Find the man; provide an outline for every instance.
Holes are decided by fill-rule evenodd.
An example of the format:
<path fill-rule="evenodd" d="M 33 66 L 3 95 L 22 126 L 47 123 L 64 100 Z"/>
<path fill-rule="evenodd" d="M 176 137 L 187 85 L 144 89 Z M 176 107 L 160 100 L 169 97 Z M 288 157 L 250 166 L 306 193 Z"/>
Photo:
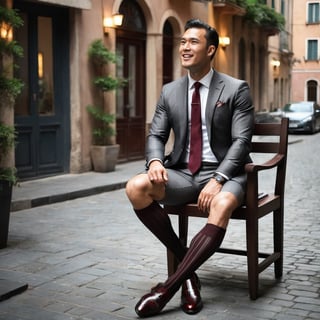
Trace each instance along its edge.
<path fill-rule="evenodd" d="M 127 195 L 139 219 L 167 248 L 171 250 L 180 262 L 177 271 L 164 282 L 157 285 L 137 303 L 135 310 L 140 317 L 146 317 L 158 314 L 181 287 L 181 308 L 185 313 L 194 314 L 202 310 L 202 302 L 200 294 L 200 282 L 195 272 L 220 247 L 231 214 L 243 201 L 245 191 L 246 179 L 243 166 L 249 161 L 254 112 L 248 86 L 244 81 L 238 80 L 212 69 L 211 62 L 218 48 L 219 36 L 215 29 L 197 19 L 192 19 L 186 23 L 184 35 L 182 36 L 179 50 L 182 66 L 188 70 L 188 75 L 164 86 L 158 103 L 147 140 L 146 151 L 147 171 L 134 177 L 128 181 L 126 188 Z M 169 217 L 158 203 L 176 205 L 189 202 L 197 202 L 199 209 L 208 213 L 208 220 L 206 224 L 193 239 L 188 250 L 182 246 L 172 227 Z M 173 149 L 169 156 L 165 156 L 165 145 L 172 129 L 175 137 Z"/>

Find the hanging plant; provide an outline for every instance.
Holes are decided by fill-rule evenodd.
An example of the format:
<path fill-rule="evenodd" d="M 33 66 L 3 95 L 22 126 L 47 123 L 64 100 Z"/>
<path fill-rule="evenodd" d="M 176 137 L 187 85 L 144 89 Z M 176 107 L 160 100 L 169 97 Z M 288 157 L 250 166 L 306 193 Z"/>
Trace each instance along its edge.
<path fill-rule="evenodd" d="M 0 26 L 1 30 L 0 45 L 0 108 L 13 108 L 16 97 L 19 95 L 23 87 L 23 82 L 19 79 L 13 77 L 13 72 L 18 66 L 13 63 L 14 57 L 23 57 L 23 49 L 13 38 L 13 29 L 20 28 L 23 24 L 23 19 L 21 18 L 16 10 L 2 6 L 0 6 Z M 9 155 L 14 148 L 16 136 L 15 128 L 13 123 L 8 123 L 6 117 L 0 119 L 0 180 L 5 180 L 12 184 L 16 183 L 16 168 L 13 166 L 10 167 L 12 161 Z"/>
<path fill-rule="evenodd" d="M 244 17 L 247 20 L 259 26 L 266 28 L 272 28 L 276 29 L 280 31 L 284 30 L 285 24 L 285 18 L 279 13 L 270 7 L 258 1 L 251 0 L 251 1 L 248 0 L 246 7 L 246 13 Z"/>
<path fill-rule="evenodd" d="M 6 125 L 2 123 L 0 123 L 0 151 L 1 149 L 0 156 L 0 162 L 2 158 L 2 157 L 7 154 L 13 146 L 14 148 L 16 135 L 14 127 L 10 125 Z"/>
<path fill-rule="evenodd" d="M 23 87 L 23 82 L 19 79 L 12 77 L 12 68 L 17 68 L 17 66 L 12 63 L 12 57 L 23 57 L 23 49 L 16 41 L 12 39 L 12 29 L 20 27 L 23 25 L 23 21 L 18 14 L 16 10 L 0 6 L 0 25 L 1 29 L 0 46 L 0 83 L 1 105 L 4 106 L 13 106 L 15 99 L 21 91 Z"/>
<path fill-rule="evenodd" d="M 22 81 L 20 79 L 14 78 L 8 78 L 5 76 L 0 76 L 0 85 L 1 101 L 1 105 L 6 106 L 13 106 L 16 98 L 21 92 L 24 85 Z"/>

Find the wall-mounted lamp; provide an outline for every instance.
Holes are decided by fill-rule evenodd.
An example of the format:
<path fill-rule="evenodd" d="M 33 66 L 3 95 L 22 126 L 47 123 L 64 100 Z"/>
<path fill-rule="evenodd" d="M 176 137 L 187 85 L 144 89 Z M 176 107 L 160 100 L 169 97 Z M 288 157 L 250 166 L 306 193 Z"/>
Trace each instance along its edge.
<path fill-rule="evenodd" d="M 219 37 L 219 42 L 220 46 L 224 49 L 228 46 L 230 45 L 230 38 L 228 37 Z"/>
<path fill-rule="evenodd" d="M 118 13 L 114 14 L 113 13 L 112 17 L 105 17 L 103 21 L 104 33 L 107 34 L 108 34 L 108 30 L 109 28 L 113 28 L 121 26 L 123 22 L 123 17 L 125 17 L 121 14 Z"/>
<path fill-rule="evenodd" d="M 10 41 L 13 39 L 12 28 L 9 24 L 7 24 L 4 22 L 3 21 L 0 25 L 0 37 L 5 40 Z"/>
<path fill-rule="evenodd" d="M 281 64 L 279 60 L 275 59 L 272 59 L 271 64 L 273 67 L 275 69 L 281 66 L 279 65 Z"/>

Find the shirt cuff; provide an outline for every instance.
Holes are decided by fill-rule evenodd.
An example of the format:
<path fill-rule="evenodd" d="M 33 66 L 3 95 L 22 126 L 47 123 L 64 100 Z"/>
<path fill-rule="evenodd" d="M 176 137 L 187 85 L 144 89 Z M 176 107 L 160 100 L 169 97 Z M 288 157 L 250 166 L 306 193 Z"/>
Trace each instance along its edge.
<path fill-rule="evenodd" d="M 162 163 L 160 164 L 163 164 L 163 161 L 161 159 L 155 158 L 153 158 L 147 162 L 146 168 L 149 169 L 150 164 L 154 161 L 158 161 Z"/>

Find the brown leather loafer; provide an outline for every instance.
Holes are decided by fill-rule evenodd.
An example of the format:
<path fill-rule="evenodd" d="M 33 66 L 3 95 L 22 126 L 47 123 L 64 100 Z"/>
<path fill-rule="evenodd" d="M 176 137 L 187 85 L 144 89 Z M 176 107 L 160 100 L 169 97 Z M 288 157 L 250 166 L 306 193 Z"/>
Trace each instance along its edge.
<path fill-rule="evenodd" d="M 185 313 L 190 314 L 195 314 L 202 310 L 203 305 L 200 293 L 201 285 L 199 280 L 195 273 L 191 278 L 186 280 L 182 285 L 181 296 L 181 308 Z"/>
<path fill-rule="evenodd" d="M 136 305 L 135 310 L 138 316 L 142 318 L 147 317 L 149 317 L 157 314 L 161 312 L 161 311 L 173 296 L 175 293 L 170 292 L 164 287 L 162 283 L 159 283 L 156 287 L 152 288 L 150 293 L 144 295 Z"/>

